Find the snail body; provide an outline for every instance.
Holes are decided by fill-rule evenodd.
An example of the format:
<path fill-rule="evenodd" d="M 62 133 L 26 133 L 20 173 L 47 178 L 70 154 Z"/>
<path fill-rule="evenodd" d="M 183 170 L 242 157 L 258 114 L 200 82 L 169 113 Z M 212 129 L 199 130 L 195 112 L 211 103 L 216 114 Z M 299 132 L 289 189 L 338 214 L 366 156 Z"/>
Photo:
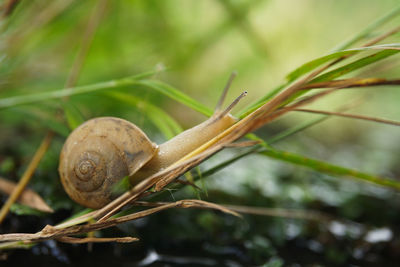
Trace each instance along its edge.
<path fill-rule="evenodd" d="M 207 120 L 192 128 L 185 131 L 164 143 L 160 145 L 155 145 L 137 126 L 130 122 L 122 119 L 111 117 L 103 117 L 92 119 L 84 123 L 74 130 L 67 139 L 62 149 L 60 156 L 59 172 L 64 189 L 73 200 L 84 206 L 91 208 L 100 208 L 116 197 L 113 188 L 122 178 L 129 176 L 132 185 L 167 167 L 208 141 L 235 123 L 236 119 L 229 114 L 216 113 Z"/>

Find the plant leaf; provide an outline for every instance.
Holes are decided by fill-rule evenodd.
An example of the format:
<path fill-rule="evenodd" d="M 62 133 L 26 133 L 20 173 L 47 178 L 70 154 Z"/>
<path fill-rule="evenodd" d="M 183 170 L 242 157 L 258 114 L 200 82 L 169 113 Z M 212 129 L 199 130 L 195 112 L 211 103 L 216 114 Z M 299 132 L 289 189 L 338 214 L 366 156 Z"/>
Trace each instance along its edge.
<path fill-rule="evenodd" d="M 68 136 L 70 132 L 70 129 L 64 124 L 58 121 L 51 116 L 48 115 L 30 108 L 28 109 L 17 107 L 18 108 L 13 108 L 13 112 L 17 112 L 23 114 L 28 118 L 32 118 L 33 119 L 44 126 L 47 127 L 57 133 L 64 137 Z"/>
<path fill-rule="evenodd" d="M 142 81 L 138 81 L 138 84 L 144 85 L 157 91 L 175 100 L 180 103 L 184 104 L 192 109 L 197 111 L 207 116 L 210 116 L 214 113 L 211 109 L 195 100 L 187 95 L 183 93 L 179 90 L 171 86 L 159 81 L 153 80 L 140 80 Z"/>
<path fill-rule="evenodd" d="M 358 171 L 353 169 L 347 168 L 318 160 L 309 158 L 301 155 L 289 152 L 269 149 L 259 152 L 259 154 L 273 158 L 283 161 L 310 168 L 316 171 L 325 173 L 337 176 L 346 177 L 353 177 L 365 182 L 369 182 L 374 184 L 383 186 L 395 189 L 400 191 L 400 182 L 386 178 Z"/>
<path fill-rule="evenodd" d="M 183 131 L 182 127 L 168 114 L 161 109 L 133 95 L 127 93 L 121 92 L 106 92 L 106 95 L 120 101 L 136 107 L 137 108 L 142 110 L 149 118 L 153 123 L 164 135 L 168 139 L 172 138 L 177 134 Z"/>
<path fill-rule="evenodd" d="M 310 61 L 304 64 L 288 74 L 286 78 L 288 82 L 292 82 L 301 76 L 311 71 L 325 63 L 332 60 L 337 59 L 344 56 L 353 55 L 357 53 L 366 51 L 375 50 L 393 50 L 397 48 L 400 48 L 400 44 L 394 44 L 380 45 L 365 47 L 357 48 L 336 52 L 331 53 L 329 54 Z"/>
<path fill-rule="evenodd" d="M 13 213 L 17 215 L 29 215 L 40 216 L 44 216 L 46 213 L 37 209 L 31 207 L 27 205 L 16 203 L 15 203 L 11 205 L 10 210 Z"/>
<path fill-rule="evenodd" d="M 0 99 L 0 109 L 13 107 L 18 105 L 35 103 L 38 102 L 52 99 L 56 99 L 68 96 L 95 92 L 101 90 L 115 88 L 137 84 L 140 79 L 143 79 L 153 75 L 159 71 L 152 71 L 150 72 L 142 73 L 140 74 L 115 80 L 106 81 L 88 85 L 60 89 L 46 92 L 40 92 L 32 94 L 27 94 L 16 96 L 4 98 Z"/>
<path fill-rule="evenodd" d="M 338 68 L 327 73 L 320 75 L 310 82 L 310 84 L 312 83 L 325 81 L 332 80 L 339 77 L 358 69 L 384 59 L 395 54 L 400 52 L 399 50 L 384 50 L 379 52 L 360 59 L 346 65 Z"/>
<path fill-rule="evenodd" d="M 376 29 L 381 26 L 385 23 L 392 19 L 400 14 L 400 6 L 397 7 L 391 10 L 386 14 L 374 21 L 366 27 L 360 32 L 356 35 L 347 40 L 340 44 L 335 48 L 334 47 L 333 51 L 338 51 L 349 48 L 351 46 L 357 42 L 363 39 L 369 35 Z"/>
<path fill-rule="evenodd" d="M 73 130 L 83 123 L 85 120 L 80 112 L 74 104 L 73 105 L 70 101 L 64 102 L 63 100 L 62 105 L 67 122 L 70 129 Z"/>
<path fill-rule="evenodd" d="M 21 194 L 17 201 L 26 206 L 28 206 L 32 209 L 36 210 L 37 213 L 37 211 L 48 212 L 52 213 L 53 211 L 41 197 L 35 191 L 26 188 Z M 11 194 L 17 186 L 17 184 L 4 178 L 0 177 L 0 191 L 1 191 L 8 195 L 12 195 Z"/>

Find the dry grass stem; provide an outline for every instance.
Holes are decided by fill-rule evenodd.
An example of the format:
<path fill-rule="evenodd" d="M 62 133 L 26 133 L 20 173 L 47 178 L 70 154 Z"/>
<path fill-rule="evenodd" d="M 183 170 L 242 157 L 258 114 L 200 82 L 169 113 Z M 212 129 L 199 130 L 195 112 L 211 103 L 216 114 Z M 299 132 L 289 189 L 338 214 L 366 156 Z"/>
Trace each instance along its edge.
<path fill-rule="evenodd" d="M 85 238 L 77 238 L 65 236 L 66 237 L 61 237 L 57 239 L 57 241 L 74 244 L 93 243 L 115 242 L 120 243 L 129 243 L 134 242 L 140 240 L 138 238 L 130 237 L 124 237 L 104 238 L 89 237 Z"/>
<path fill-rule="evenodd" d="M 99 25 L 106 10 L 107 5 L 109 0 L 101 0 L 97 5 L 90 18 L 84 35 L 83 34 L 83 39 L 81 43 L 80 48 L 77 54 L 67 80 L 64 87 L 66 88 L 73 87 L 77 81 L 82 68 L 96 31 Z M 67 97 L 64 98 L 66 101 Z"/>
<path fill-rule="evenodd" d="M 30 20 L 25 23 L 24 27 L 22 27 L 12 35 L 11 35 L 7 41 L 11 45 L 7 45 L 7 47 L 11 47 L 15 53 L 16 44 L 23 44 L 22 40 L 27 36 L 32 33 L 37 29 L 42 27 L 51 21 L 55 18 L 67 8 L 75 0 L 63 0 L 61 1 L 52 1 L 45 6 L 47 7 L 39 6 L 39 4 L 33 12 L 37 15 L 33 16 L 35 20 Z"/>
<path fill-rule="evenodd" d="M 238 213 L 220 205 L 199 200 L 181 200 L 172 203 L 142 211 L 116 218 L 112 218 L 104 221 L 100 221 L 90 224 L 76 225 L 65 228 L 58 228 L 48 225 L 39 232 L 32 234 L 27 233 L 11 234 L 6 234 L 0 235 L 0 242 L 20 241 L 37 242 L 52 239 L 56 239 L 67 236 L 84 234 L 93 231 L 115 226 L 119 224 L 145 217 L 150 215 L 167 209 L 180 207 L 181 208 L 206 208 L 218 210 L 238 217 L 242 217 Z"/>
<path fill-rule="evenodd" d="M 4 220 L 11 206 L 20 196 L 33 175 L 40 161 L 46 152 L 51 142 L 54 135 L 52 132 L 48 132 L 34 155 L 22 177 L 17 186 L 1 209 L 0 212 L 0 224 Z"/>
<path fill-rule="evenodd" d="M 344 117 L 355 119 L 370 121 L 380 123 L 398 126 L 400 126 L 400 122 L 398 121 L 390 120 L 374 117 L 361 115 L 353 114 L 338 112 L 334 112 L 318 110 L 310 109 L 294 109 L 294 111 L 297 111 L 311 113 L 329 115 Z"/>
<path fill-rule="evenodd" d="M 390 80 L 378 78 L 352 78 L 350 79 L 321 82 L 308 84 L 302 87 L 303 90 L 315 89 L 320 88 L 335 88 L 339 87 L 344 88 L 367 87 L 375 86 L 394 85 L 400 85 L 400 80 L 398 79 L 394 80 Z"/>
<path fill-rule="evenodd" d="M 249 206 L 229 205 L 222 205 L 225 207 L 237 212 L 247 214 L 266 216 L 278 217 L 294 219 L 312 220 L 317 221 L 330 221 L 334 219 L 330 216 L 321 212 L 312 210 L 287 209 L 275 208 L 253 207 Z"/>
<path fill-rule="evenodd" d="M 330 216 L 321 212 L 313 210 L 286 209 L 276 208 L 254 207 L 250 206 L 236 205 L 221 204 L 219 205 L 236 212 L 244 214 L 248 214 L 264 216 L 278 217 L 295 219 L 299 219 L 321 221 L 329 221 L 334 219 Z M 161 206 L 169 203 L 167 202 L 155 202 L 137 201 L 132 205 L 139 206 Z"/>

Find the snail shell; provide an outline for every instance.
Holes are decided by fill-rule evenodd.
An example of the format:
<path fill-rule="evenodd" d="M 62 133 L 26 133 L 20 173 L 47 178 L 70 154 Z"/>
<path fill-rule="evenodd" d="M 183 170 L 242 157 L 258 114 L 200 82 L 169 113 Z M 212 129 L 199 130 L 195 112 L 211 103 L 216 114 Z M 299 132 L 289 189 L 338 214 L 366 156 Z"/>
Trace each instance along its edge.
<path fill-rule="evenodd" d="M 60 158 L 59 171 L 62 183 L 66 191 L 70 197 L 81 205 L 92 208 L 99 208 L 110 202 L 115 197 L 113 191 L 113 186 L 124 177 L 132 175 L 146 163 L 156 154 L 158 149 L 156 144 L 152 143 L 144 133 L 135 125 L 125 120 L 111 117 L 100 117 L 86 122 L 74 130 L 70 135 L 66 141 L 61 152 Z"/>

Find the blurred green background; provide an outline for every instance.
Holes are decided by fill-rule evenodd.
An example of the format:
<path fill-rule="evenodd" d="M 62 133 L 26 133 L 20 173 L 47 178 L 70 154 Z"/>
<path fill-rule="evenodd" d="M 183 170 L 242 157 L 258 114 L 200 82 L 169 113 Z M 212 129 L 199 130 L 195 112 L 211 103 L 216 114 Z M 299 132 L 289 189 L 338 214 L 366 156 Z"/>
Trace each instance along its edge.
<path fill-rule="evenodd" d="M 232 100 L 245 89 L 249 94 L 235 110 L 239 110 L 252 103 L 283 82 L 286 74 L 307 61 L 327 54 L 337 46 L 398 5 L 397 0 L 300 0 L 242 0 L 173 0 L 155 1 L 109 1 L 79 74 L 77 86 L 112 80 L 155 70 L 165 70 L 156 74 L 156 78 L 178 89 L 213 109 L 230 74 L 235 69 L 238 73 L 227 98 Z M 363 256 L 371 252 L 376 258 L 363 260 L 353 253 L 364 236 L 347 234 L 338 237 L 331 228 L 312 230 L 313 224 L 265 217 L 247 218 L 248 223 L 235 221 L 211 212 L 183 211 L 169 211 L 170 217 L 150 217 L 147 228 L 158 227 L 156 222 L 167 221 L 169 225 L 155 237 L 146 235 L 145 246 L 158 247 L 152 243 L 172 235 L 178 240 L 187 240 L 190 235 L 197 244 L 205 241 L 223 247 L 238 242 L 238 249 L 248 258 L 237 260 L 249 264 L 277 264 L 287 261 L 300 264 L 368 264 L 385 263 L 387 267 L 398 258 L 400 240 L 397 236 L 399 217 L 399 195 L 393 191 L 356 182 L 338 179 L 256 155 L 252 155 L 207 179 L 208 196 L 202 194 L 203 199 L 217 202 L 258 206 L 292 208 L 316 208 L 342 218 L 354 220 L 366 227 L 385 227 L 394 233 L 391 242 L 377 248 L 372 245 L 362 245 Z M 84 38 L 87 25 L 99 1 L 35 1 L 20 1 L 9 17 L 2 19 L 0 79 L 0 98 L 60 89 L 64 87 Z M 393 178 L 400 177 L 400 131 L 396 127 L 340 118 L 332 118 L 276 144 L 277 148 L 328 161 L 339 165 Z M 0 110 L 0 175 L 15 180 L 20 177 L 46 131 L 46 121 L 63 118 L 59 111 L 61 100 L 52 100 Z M 325 110 L 334 110 L 344 104 L 357 103 L 351 112 L 394 119 L 400 118 L 400 93 L 397 86 L 376 88 L 345 90 L 324 99 L 311 106 Z M 98 116 L 117 116 L 134 122 L 158 143 L 167 139 L 148 119 L 149 115 L 139 106 L 130 105 L 111 97 L 104 92 L 72 96 L 69 102 L 87 119 Z M 57 136 L 30 185 L 56 210 L 79 210 L 63 192 L 57 174 L 58 155 L 65 138 Z M 129 86 L 112 90 L 129 94 L 163 109 L 185 129 L 205 120 L 204 116 L 156 92 L 140 86 Z M 358 72 L 357 77 L 399 78 L 400 65 L 396 56 Z M 314 115 L 293 113 L 259 130 L 257 134 L 266 138 L 315 117 Z M 304 244 L 304 253 L 312 256 L 297 260 L 288 259 L 287 251 L 300 250 L 298 243 L 291 244 L 288 240 L 304 240 L 308 239 L 328 248 L 321 251 Z M 234 150 L 224 152 L 202 165 L 206 169 L 238 152 Z M 383 26 L 380 33 L 392 28 L 400 23 L 399 16 Z M 177 193 L 177 197 L 197 197 L 192 189 Z M 385 43 L 398 43 L 399 33 L 387 39 Z M 225 231 L 233 235 L 220 241 L 220 233 Z M 186 224 L 182 229 L 172 227 L 175 222 Z M 339 246 L 344 244 L 349 247 L 344 252 Z M 387 209 L 388 214 L 377 215 Z M 190 222 L 187 216 L 196 217 Z"/>

